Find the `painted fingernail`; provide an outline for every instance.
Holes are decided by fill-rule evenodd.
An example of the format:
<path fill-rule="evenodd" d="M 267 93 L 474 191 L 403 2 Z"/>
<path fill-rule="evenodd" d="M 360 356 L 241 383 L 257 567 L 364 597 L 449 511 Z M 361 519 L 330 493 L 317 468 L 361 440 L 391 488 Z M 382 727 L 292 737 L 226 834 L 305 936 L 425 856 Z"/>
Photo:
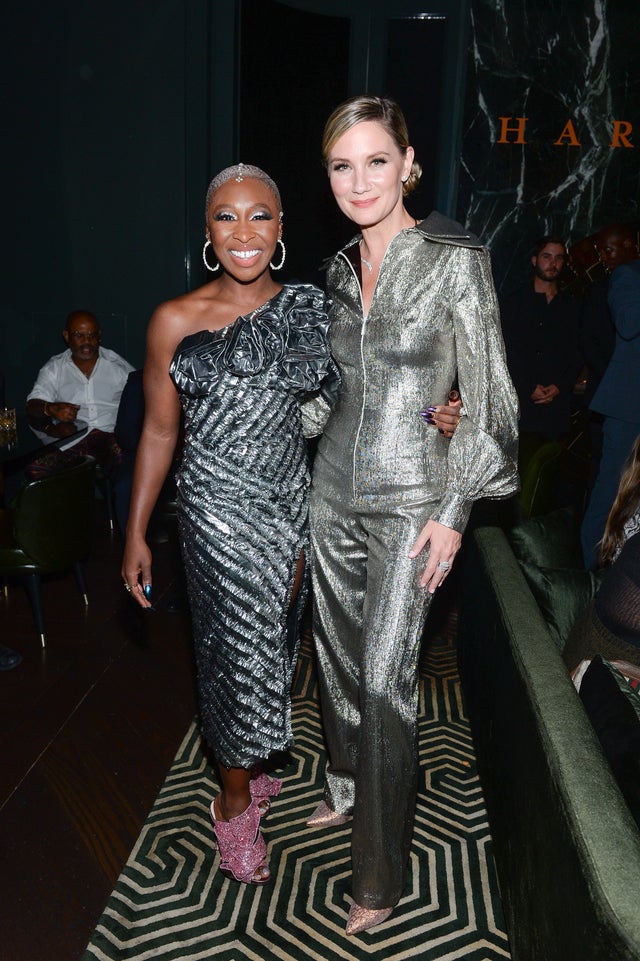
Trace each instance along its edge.
<path fill-rule="evenodd" d="M 436 407 L 435 406 L 431 406 L 427 408 L 427 411 L 432 412 L 432 413 L 436 411 Z"/>
<path fill-rule="evenodd" d="M 440 428 L 438 428 L 439 433 L 444 435 L 444 430 Z"/>
<path fill-rule="evenodd" d="M 143 588 L 143 592 L 145 596 L 148 600 L 151 598 L 152 590 L 152 585 L 150 584 L 145 584 Z"/>

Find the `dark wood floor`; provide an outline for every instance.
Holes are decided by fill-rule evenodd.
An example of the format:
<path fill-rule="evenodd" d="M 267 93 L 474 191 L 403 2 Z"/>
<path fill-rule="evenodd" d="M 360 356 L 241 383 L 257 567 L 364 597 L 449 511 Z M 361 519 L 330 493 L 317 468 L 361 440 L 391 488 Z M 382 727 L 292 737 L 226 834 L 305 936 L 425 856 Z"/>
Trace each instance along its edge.
<path fill-rule="evenodd" d="M 28 601 L 22 586 L 12 584 L 8 598 L 0 598 L 0 641 L 23 654 L 23 662 L 15 669 L 0 673 L 0 961 L 75 961 L 80 958 L 196 709 L 193 663 L 186 614 L 168 612 L 167 603 L 175 588 L 173 550 L 169 542 L 154 546 L 156 614 L 139 613 L 125 594 L 119 574 L 122 540 L 108 533 L 102 502 L 96 501 L 94 542 L 87 570 L 90 604 L 86 614 L 72 575 L 52 578 L 43 585 L 48 647 L 43 652 L 36 634 Z"/>

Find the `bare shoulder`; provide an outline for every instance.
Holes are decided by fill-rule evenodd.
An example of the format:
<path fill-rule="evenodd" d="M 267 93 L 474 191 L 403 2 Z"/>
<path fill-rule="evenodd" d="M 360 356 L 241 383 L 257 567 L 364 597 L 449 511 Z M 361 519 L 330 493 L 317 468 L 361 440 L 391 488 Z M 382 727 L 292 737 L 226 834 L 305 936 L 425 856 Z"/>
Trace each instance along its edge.
<path fill-rule="evenodd" d="M 215 305 L 218 298 L 215 284 L 211 283 L 162 303 L 156 308 L 149 323 L 148 338 L 162 342 L 165 346 L 174 347 L 186 336 L 207 328 L 209 319 L 215 311 Z"/>

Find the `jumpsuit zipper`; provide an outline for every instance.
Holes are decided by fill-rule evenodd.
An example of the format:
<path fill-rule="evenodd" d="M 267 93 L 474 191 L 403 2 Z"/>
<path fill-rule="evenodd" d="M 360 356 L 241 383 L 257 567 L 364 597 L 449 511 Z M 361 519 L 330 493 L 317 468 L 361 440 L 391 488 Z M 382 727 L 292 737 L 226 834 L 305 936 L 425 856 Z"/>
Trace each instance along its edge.
<path fill-rule="evenodd" d="M 360 297 L 362 318 L 360 337 L 360 353 L 363 381 L 363 387 L 360 417 L 355 439 L 352 460 L 352 497 L 355 498 L 356 486 L 356 452 L 358 445 L 364 417 L 365 398 L 367 385 L 367 378 L 363 351 L 364 337 L 367 320 L 367 316 L 364 311 L 364 304 L 362 287 L 352 263 L 341 250 L 341 254 L 347 263 L 354 276 Z"/>

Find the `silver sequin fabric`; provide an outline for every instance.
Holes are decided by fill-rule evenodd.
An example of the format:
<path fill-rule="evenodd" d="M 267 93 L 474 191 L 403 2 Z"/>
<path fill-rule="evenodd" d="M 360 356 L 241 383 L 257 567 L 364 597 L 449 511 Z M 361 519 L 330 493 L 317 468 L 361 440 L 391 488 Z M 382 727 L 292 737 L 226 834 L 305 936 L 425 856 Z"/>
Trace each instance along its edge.
<path fill-rule="evenodd" d="M 215 758 L 227 767 L 247 767 L 292 744 L 289 691 L 297 652 L 296 624 L 288 617 L 295 568 L 301 551 L 307 552 L 307 500 L 309 476 L 300 405 L 304 399 L 318 390 L 331 365 L 327 339 L 327 301 L 322 291 L 310 285 L 287 285 L 263 307 L 220 331 L 202 331 L 181 341 L 171 364 L 171 373 L 180 393 L 185 423 L 184 453 L 178 479 L 179 525 L 193 624 L 202 730 Z"/>
<path fill-rule="evenodd" d="M 396 905 L 404 889 L 417 785 L 417 670 L 420 642 L 431 596 L 418 583 L 427 558 L 409 559 L 409 549 L 429 517 L 462 532 L 475 498 L 506 497 L 517 491 L 517 399 L 507 370 L 488 253 L 465 238 L 461 227 L 438 216 L 420 228 L 404 230 L 393 239 L 383 260 L 368 316 L 364 315 L 357 265 L 357 238 L 329 263 L 327 291 L 333 302 L 330 341 L 342 380 L 339 398 L 325 426 L 314 465 L 311 506 L 315 633 L 324 726 L 330 757 L 324 799 L 336 812 L 353 813 L 352 832 L 353 897 L 357 904 L 374 910 Z M 443 404 L 456 378 L 466 410 L 451 442 L 419 416 L 428 405 Z"/>

